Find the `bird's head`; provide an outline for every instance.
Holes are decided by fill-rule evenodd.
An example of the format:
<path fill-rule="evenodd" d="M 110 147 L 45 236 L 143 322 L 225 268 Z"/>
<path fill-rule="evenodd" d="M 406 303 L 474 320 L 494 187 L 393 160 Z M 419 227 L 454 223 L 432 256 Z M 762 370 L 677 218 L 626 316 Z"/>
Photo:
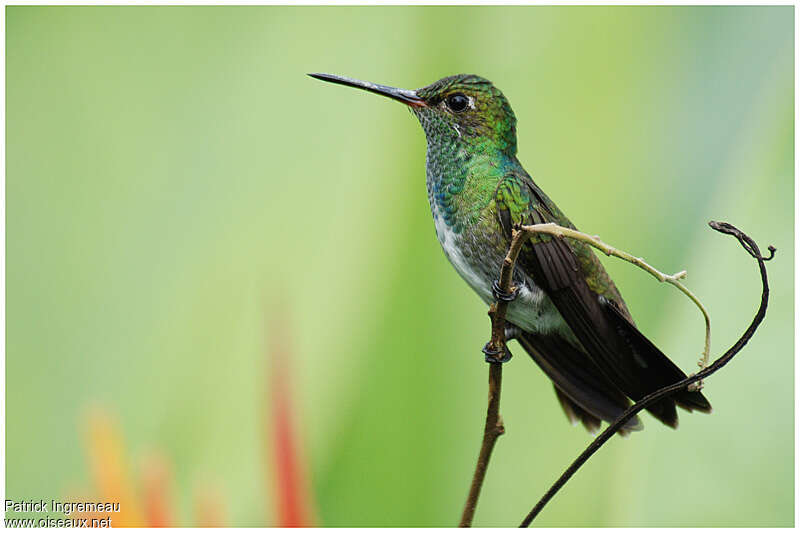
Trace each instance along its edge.
<path fill-rule="evenodd" d="M 401 89 L 329 74 L 310 74 L 313 78 L 361 89 L 388 97 L 406 104 L 418 118 L 426 134 L 429 143 L 445 142 L 449 139 L 454 138 L 466 143 L 484 147 L 491 146 L 510 156 L 516 154 L 516 118 L 506 98 L 490 81 L 476 75 L 462 74 L 447 77 L 425 87 L 415 90 Z"/>

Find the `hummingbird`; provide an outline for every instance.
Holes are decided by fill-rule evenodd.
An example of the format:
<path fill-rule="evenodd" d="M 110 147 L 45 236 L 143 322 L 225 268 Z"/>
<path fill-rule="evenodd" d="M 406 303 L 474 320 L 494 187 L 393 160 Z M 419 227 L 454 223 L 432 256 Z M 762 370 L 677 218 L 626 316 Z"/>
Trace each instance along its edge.
<path fill-rule="evenodd" d="M 316 73 L 308 75 L 320 80 L 372 92 L 405 104 L 418 119 L 427 138 L 426 187 L 438 241 L 453 267 L 488 306 L 500 297 L 510 301 L 507 310 L 507 338 L 516 340 L 553 383 L 558 401 L 573 425 L 579 422 L 592 433 L 598 431 L 602 421 L 612 422 L 634 401 L 687 376 L 638 329 L 621 295 L 590 246 L 578 241 L 538 234 L 526 242 L 518 257 L 511 294 L 502 293 L 496 281 L 516 225 L 552 223 L 575 230 L 575 226 L 533 180 L 517 159 L 516 119 L 508 100 L 489 80 L 473 74 L 452 75 L 416 90 L 401 89 L 330 74 Z M 676 405 L 688 411 L 711 412 L 711 405 L 701 392 L 684 390 L 649 407 L 649 413 L 669 427 L 678 428 Z M 619 429 L 622 434 L 644 428 L 638 416 Z M 487 362 L 504 362 L 511 358 L 508 350 L 499 356 L 487 353 Z"/>

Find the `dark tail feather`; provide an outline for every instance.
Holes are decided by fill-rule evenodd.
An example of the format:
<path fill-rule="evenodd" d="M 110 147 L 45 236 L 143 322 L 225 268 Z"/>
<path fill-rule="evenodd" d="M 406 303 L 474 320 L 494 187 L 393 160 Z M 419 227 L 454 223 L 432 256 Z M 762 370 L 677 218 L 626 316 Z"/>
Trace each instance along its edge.
<path fill-rule="evenodd" d="M 566 415 L 573 424 L 580 422 L 590 433 L 596 433 L 599 429 L 601 424 L 601 420 L 587 412 L 567 396 L 554 384 L 554 389 L 558 399 Z"/>
<path fill-rule="evenodd" d="M 612 383 L 605 376 L 587 354 L 560 337 L 553 335 L 536 335 L 521 331 L 516 337 L 518 341 L 551 380 L 553 381 L 558 399 L 569 419 L 574 422 L 579 421 L 590 431 L 594 432 L 599 428 L 601 419 L 611 423 L 631 404 L 625 395 Z M 618 432 L 623 435 L 629 432 L 643 429 L 643 425 L 638 417 L 634 417 Z"/>
<path fill-rule="evenodd" d="M 587 412 L 567 396 L 554 384 L 554 389 L 560 404 L 570 421 L 573 425 L 579 422 L 583 425 L 585 429 L 594 435 L 598 434 L 601 424 L 601 420 Z M 631 431 L 644 429 L 641 423 L 637 426 L 632 428 L 623 427 L 616 432 L 622 436 L 627 436 Z"/>
<path fill-rule="evenodd" d="M 611 305 L 606 305 L 607 314 L 622 339 L 626 342 L 638 364 L 637 376 L 648 394 L 686 378 L 685 373 L 665 355 L 631 323 L 625 318 L 617 308 Z M 684 390 L 670 397 L 680 407 L 690 412 L 695 410 L 707 413 L 711 413 L 711 405 L 701 392 Z M 677 427 L 677 414 L 672 406 L 674 417 L 674 424 L 666 422 L 673 427 Z"/>

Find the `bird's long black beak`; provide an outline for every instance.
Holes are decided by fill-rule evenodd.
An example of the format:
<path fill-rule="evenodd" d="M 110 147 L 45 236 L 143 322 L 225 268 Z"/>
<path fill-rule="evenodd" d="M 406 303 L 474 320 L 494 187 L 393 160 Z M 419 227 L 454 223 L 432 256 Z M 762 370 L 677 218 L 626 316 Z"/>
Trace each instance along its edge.
<path fill-rule="evenodd" d="M 420 98 L 415 91 L 396 88 L 372 83 L 346 77 L 323 73 L 310 73 L 307 75 L 320 80 L 361 89 L 391 98 L 413 107 L 423 107 L 427 105 L 424 99 Z"/>

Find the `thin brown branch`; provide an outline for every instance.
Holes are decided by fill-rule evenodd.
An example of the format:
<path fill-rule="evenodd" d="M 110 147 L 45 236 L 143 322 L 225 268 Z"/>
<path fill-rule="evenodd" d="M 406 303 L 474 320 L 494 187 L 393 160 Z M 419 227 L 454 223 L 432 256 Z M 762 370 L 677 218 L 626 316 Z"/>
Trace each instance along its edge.
<path fill-rule="evenodd" d="M 591 443 L 565 471 L 537 503 L 522 522 L 520 527 L 528 527 L 545 506 L 574 474 L 580 469 L 583 464 L 629 420 L 638 413 L 660 400 L 687 388 L 691 385 L 715 373 L 730 361 L 747 343 L 752 337 L 764 318 L 768 304 L 769 288 L 765 262 L 773 258 L 775 247 L 769 246 L 770 255 L 763 258 L 756 243 L 747 235 L 728 223 L 711 221 L 709 225 L 715 230 L 736 237 L 744 248 L 758 263 L 762 284 L 762 295 L 760 305 L 750 325 L 737 342 L 727 351 L 709 366 L 692 376 L 647 395 L 630 407 Z"/>
<path fill-rule="evenodd" d="M 487 469 L 489 460 L 495 444 L 498 437 L 504 433 L 503 421 L 499 414 L 499 406 L 502 378 L 502 363 L 490 363 L 489 382 L 489 399 L 484 434 L 480 452 L 467 501 L 463 511 L 459 527 L 470 527 L 473 519 L 478 499 Z"/>
<path fill-rule="evenodd" d="M 499 412 L 499 408 L 502 380 L 502 361 L 507 360 L 509 353 L 506 345 L 505 328 L 505 317 L 510 299 L 500 299 L 488 310 L 491 321 L 491 339 L 483 349 L 488 361 L 493 358 L 496 362 L 490 362 L 489 379 L 489 393 L 487 413 L 482 443 L 468 497 L 458 527 L 470 527 L 471 525 L 492 452 L 498 437 L 504 433 L 504 427 Z M 512 233 L 512 238 L 509 250 L 502 264 L 498 288 L 501 293 L 510 294 L 515 290 L 512 285 L 513 273 L 517 257 L 525 240 L 530 237 L 530 233 L 519 231 L 515 229 Z"/>

